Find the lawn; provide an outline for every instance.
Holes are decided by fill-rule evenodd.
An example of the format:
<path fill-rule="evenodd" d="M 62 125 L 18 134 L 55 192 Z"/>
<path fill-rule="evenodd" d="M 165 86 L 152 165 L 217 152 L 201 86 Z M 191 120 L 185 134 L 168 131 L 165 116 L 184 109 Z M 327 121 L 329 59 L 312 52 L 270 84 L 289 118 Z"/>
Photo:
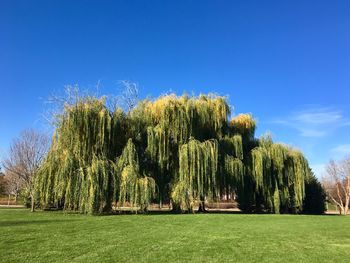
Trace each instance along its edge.
<path fill-rule="evenodd" d="M 225 214 L 196 214 L 174 215 L 170 214 L 99 216 L 91 216 L 58 212 L 39 212 L 31 213 L 24 209 L 0 209 L 0 262 L 156 262 L 190 261 L 195 262 L 340 262 L 350 261 L 350 217 L 334 216 L 263 215 Z"/>

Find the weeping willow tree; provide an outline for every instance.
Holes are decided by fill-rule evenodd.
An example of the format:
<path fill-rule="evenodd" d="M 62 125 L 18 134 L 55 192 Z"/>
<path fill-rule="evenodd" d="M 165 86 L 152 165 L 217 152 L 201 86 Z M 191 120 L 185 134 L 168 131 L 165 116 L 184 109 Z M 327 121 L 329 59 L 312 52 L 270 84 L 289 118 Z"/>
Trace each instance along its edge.
<path fill-rule="evenodd" d="M 286 146 L 281 144 L 277 144 L 273 143 L 270 137 L 266 137 L 259 140 L 259 146 L 254 148 L 250 153 L 248 171 L 246 175 L 250 182 L 247 186 L 247 190 L 244 186 L 241 190 L 241 197 L 240 204 L 244 210 L 259 211 L 265 211 L 274 213 L 287 212 L 295 213 L 301 212 L 303 199 L 305 194 L 304 190 L 305 180 L 308 176 L 309 170 L 307 161 L 301 153 Z M 249 201 L 253 203 L 251 205 Z"/>
<path fill-rule="evenodd" d="M 181 146 L 179 154 L 179 177 L 173 189 L 172 196 L 173 200 L 180 205 L 180 208 L 184 211 L 193 211 L 193 207 L 196 201 L 199 202 L 199 211 L 204 211 L 204 204 L 205 198 L 212 198 L 218 190 L 218 187 L 216 175 L 218 166 L 218 144 L 216 140 L 210 140 L 202 142 L 191 138 L 189 142 Z"/>
<path fill-rule="evenodd" d="M 186 144 L 192 136 L 201 141 L 220 138 L 227 120 L 227 116 L 229 112 L 229 107 L 224 98 L 212 95 L 195 97 L 169 95 L 161 97 L 153 102 L 149 101 L 144 106 L 143 115 L 148 116 L 151 120 L 150 126 L 147 128 L 148 140 L 148 149 L 152 157 L 156 159 L 159 164 L 162 168 L 169 168 L 171 160 L 170 155 L 174 154 L 172 146 L 177 146 L 175 150 L 178 151 L 178 146 Z"/>
<path fill-rule="evenodd" d="M 181 205 L 174 200 L 169 194 L 178 183 L 177 179 L 180 167 L 180 157 L 179 155 L 181 147 L 186 144 L 193 138 L 201 142 L 212 139 L 218 139 L 224 134 L 224 130 L 227 125 L 227 117 L 230 110 L 225 98 L 212 95 L 202 95 L 198 97 L 191 97 L 184 95 L 179 97 L 173 94 L 171 95 L 163 96 L 154 101 L 146 101 L 136 108 L 136 112 L 147 118 L 147 147 L 146 151 L 153 165 L 156 176 L 156 180 L 160 190 L 159 195 L 160 204 L 168 199 L 172 199 L 173 207 L 177 208 Z"/>
<path fill-rule="evenodd" d="M 240 114 L 230 120 L 230 124 L 231 132 L 234 133 L 241 134 L 241 136 L 245 139 L 254 139 L 254 137 L 256 126 L 256 122 L 252 116 L 251 114 Z"/>
<path fill-rule="evenodd" d="M 236 195 L 237 191 L 237 187 L 242 185 L 244 176 L 244 166 L 243 161 L 244 157 L 243 150 L 243 144 L 242 137 L 239 133 L 234 135 L 227 135 L 219 140 L 219 161 L 218 176 L 218 180 L 220 187 L 220 191 L 218 192 L 219 198 L 217 199 L 232 199 Z"/>
<path fill-rule="evenodd" d="M 131 139 L 129 139 L 121 155 L 117 161 L 117 178 L 119 178 L 119 182 L 115 184 L 115 196 L 118 197 L 119 203 L 120 206 L 124 206 L 127 201 L 130 204 L 132 208 L 136 208 L 140 207 L 142 211 L 146 211 L 150 203 L 155 195 L 155 191 L 156 187 L 154 179 L 148 176 L 142 175 L 140 168 L 138 154 L 136 148 Z"/>
<path fill-rule="evenodd" d="M 256 122 L 250 114 L 240 114 L 229 121 L 230 108 L 225 97 L 212 95 L 190 96 L 177 96 L 173 94 L 162 96 L 155 100 L 143 100 L 127 114 L 121 110 L 112 110 L 106 106 L 105 98 L 83 97 L 72 103 L 66 105 L 63 111 L 58 117 L 57 127 L 53 136 L 51 148 L 41 168 L 36 185 L 42 207 L 54 206 L 69 210 L 95 214 L 110 212 L 114 208 L 128 206 L 134 211 L 146 211 L 151 202 L 158 201 L 160 205 L 164 202 L 171 202 L 174 210 L 193 211 L 197 205 L 200 211 L 205 210 L 204 201 L 210 200 L 235 199 L 242 210 L 251 212 L 296 213 L 301 211 L 305 197 L 305 181 L 310 172 L 307 161 L 301 153 L 284 145 L 275 143 L 268 137 L 255 139 Z"/>
<path fill-rule="evenodd" d="M 98 99 L 88 97 L 78 101 L 73 105 L 66 105 L 63 113 L 59 117 L 58 126 L 53 137 L 51 148 L 43 165 L 40 170 L 40 176 L 38 182 L 38 188 L 40 195 L 40 202 L 45 206 L 50 206 L 54 205 L 63 206 L 65 210 L 72 210 L 84 212 L 95 213 L 108 212 L 111 208 L 113 188 L 115 178 L 113 158 L 120 150 L 116 141 L 117 137 L 120 139 L 118 132 L 121 128 L 120 124 L 123 120 L 124 115 L 120 112 L 116 112 L 112 114 L 106 108 L 104 98 Z"/>

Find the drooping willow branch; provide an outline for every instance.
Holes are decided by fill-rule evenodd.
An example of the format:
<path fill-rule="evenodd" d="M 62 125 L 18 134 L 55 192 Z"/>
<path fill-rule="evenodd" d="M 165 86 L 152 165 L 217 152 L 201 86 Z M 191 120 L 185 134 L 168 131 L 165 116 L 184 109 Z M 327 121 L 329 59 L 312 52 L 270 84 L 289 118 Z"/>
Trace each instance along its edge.
<path fill-rule="evenodd" d="M 179 153 L 179 176 L 178 181 L 174 188 L 172 195 L 174 201 L 180 204 L 182 210 L 192 210 L 195 199 L 197 201 L 202 197 L 213 197 L 217 190 L 218 185 L 216 176 L 218 165 L 218 144 L 216 140 L 209 140 L 202 143 L 199 141 L 191 138 L 188 143 L 181 146 Z"/>

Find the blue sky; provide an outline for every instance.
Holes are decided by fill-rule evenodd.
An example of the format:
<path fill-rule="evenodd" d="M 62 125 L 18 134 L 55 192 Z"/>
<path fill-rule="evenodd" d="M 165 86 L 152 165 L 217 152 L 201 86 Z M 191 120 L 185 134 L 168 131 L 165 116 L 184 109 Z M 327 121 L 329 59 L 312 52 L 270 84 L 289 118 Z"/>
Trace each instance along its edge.
<path fill-rule="evenodd" d="M 101 93 L 109 94 L 118 92 L 118 80 L 130 80 L 138 83 L 141 97 L 151 96 L 155 97 L 170 90 L 180 94 L 186 91 L 194 94 L 213 92 L 228 96 L 235 113 L 250 112 L 258 119 L 257 135 L 270 131 L 276 141 L 282 141 L 300 149 L 305 153 L 318 176 L 322 174 L 322 167 L 331 158 L 339 159 L 350 153 L 350 1 L 139 1 L 27 1 L 1 0 L 0 5 L 0 89 L 1 100 L 0 121 L 0 154 L 5 155 L 11 140 L 27 127 L 43 128 L 42 114 L 45 107 L 44 102 L 50 95 L 62 91 L 64 85 L 77 84 L 84 89 L 93 89 L 99 81 Z"/>

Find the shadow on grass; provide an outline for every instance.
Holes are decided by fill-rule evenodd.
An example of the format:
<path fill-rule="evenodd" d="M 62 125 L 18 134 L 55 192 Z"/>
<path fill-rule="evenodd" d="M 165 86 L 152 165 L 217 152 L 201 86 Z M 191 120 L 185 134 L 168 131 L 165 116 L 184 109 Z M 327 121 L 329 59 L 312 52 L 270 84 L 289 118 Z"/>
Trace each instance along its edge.
<path fill-rule="evenodd" d="M 241 211 L 217 210 L 212 210 L 204 212 L 199 212 L 195 211 L 194 213 L 188 212 L 174 212 L 170 210 L 171 211 L 159 211 L 155 210 L 151 211 L 148 211 L 144 213 L 140 212 L 135 213 L 135 211 L 127 210 L 124 210 L 120 211 L 114 211 L 110 213 L 102 214 L 96 216 L 113 216 L 132 215 L 179 215 L 190 214 L 188 215 L 195 214 L 245 214 Z"/>
<path fill-rule="evenodd" d="M 213 214 L 217 214 L 238 215 L 276 215 L 272 213 L 260 212 L 250 212 L 226 210 L 216 210 L 212 209 L 214 210 L 208 210 L 205 212 L 199 212 L 195 211 L 194 213 L 188 212 L 184 212 L 162 211 L 149 211 L 145 213 L 140 212 L 136 213 L 133 211 L 124 210 L 122 211 L 114 211 L 111 213 L 101 214 L 96 216 L 113 216 L 134 215 L 145 215 L 143 216 L 152 215 L 188 215 L 209 214 L 207 215 Z M 307 215 L 308 216 L 323 216 L 321 217 L 329 216 L 333 217 L 334 216 L 339 216 L 339 214 L 306 214 L 302 213 L 298 214 L 284 213 L 282 214 L 277 214 L 280 215 L 286 215 L 303 216 Z"/>
<path fill-rule="evenodd" d="M 50 210 L 40 210 L 44 213 L 50 214 L 73 215 L 83 215 L 101 217 L 119 216 L 128 215 L 145 215 L 143 216 L 152 215 L 180 215 L 209 214 L 207 215 L 214 214 L 219 214 L 236 215 L 240 214 L 251 215 L 274 215 L 273 213 L 261 212 L 247 212 L 239 210 L 219 209 L 209 209 L 204 212 L 200 212 L 196 211 L 192 212 L 175 212 L 171 210 L 150 210 L 146 212 L 142 212 L 138 211 L 136 214 L 135 210 L 114 210 L 111 212 L 104 213 L 91 215 L 92 214 L 86 214 L 74 211 Z M 326 214 L 328 213 L 320 214 L 309 214 L 303 213 L 297 214 L 285 213 L 284 213 L 278 215 L 292 215 L 299 216 L 303 215 L 322 216 L 339 216 L 339 214 Z M 65 220 L 40 220 L 34 221 L 39 223 L 41 222 L 50 221 L 54 222 L 75 221 L 73 220 L 63 219 Z M 26 220 L 22 222 L 27 222 Z"/>

